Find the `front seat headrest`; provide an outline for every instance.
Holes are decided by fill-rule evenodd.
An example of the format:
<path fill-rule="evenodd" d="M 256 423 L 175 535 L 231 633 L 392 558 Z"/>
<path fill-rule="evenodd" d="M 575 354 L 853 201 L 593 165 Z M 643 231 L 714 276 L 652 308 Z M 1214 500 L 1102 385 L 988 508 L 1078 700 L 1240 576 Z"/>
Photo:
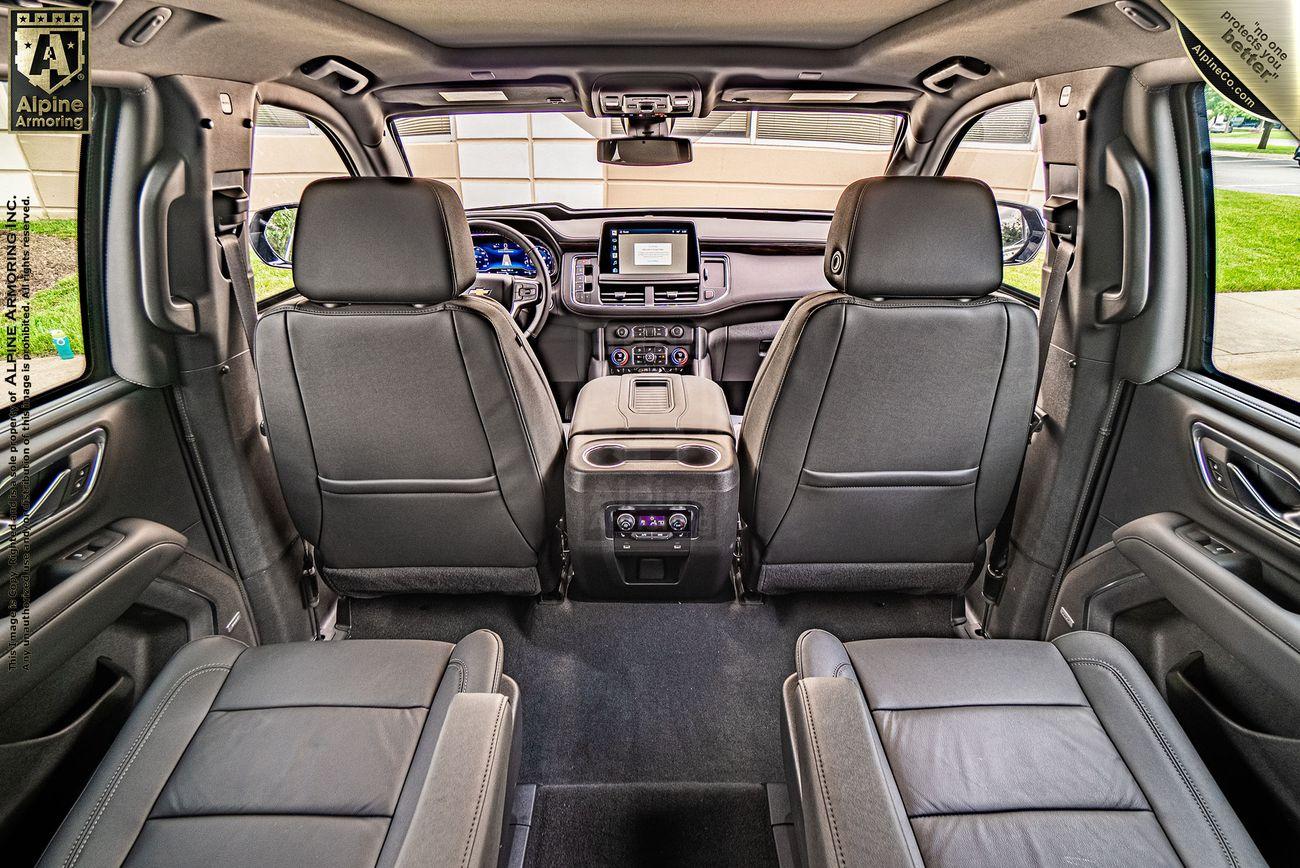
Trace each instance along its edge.
<path fill-rule="evenodd" d="M 296 289 L 309 300 L 322 303 L 436 304 L 457 296 L 472 285 L 476 277 L 473 242 L 460 199 L 454 189 L 436 180 L 413 178 L 329 178 L 311 182 L 302 194 L 294 232 L 292 266 Z"/>
<path fill-rule="evenodd" d="M 835 289 L 860 297 L 979 297 L 996 290 L 1002 283 L 1001 231 L 996 203 L 990 188 L 981 181 L 963 178 L 905 177 L 877 177 L 857 181 L 845 189 L 830 225 L 824 263 L 825 275 Z"/>

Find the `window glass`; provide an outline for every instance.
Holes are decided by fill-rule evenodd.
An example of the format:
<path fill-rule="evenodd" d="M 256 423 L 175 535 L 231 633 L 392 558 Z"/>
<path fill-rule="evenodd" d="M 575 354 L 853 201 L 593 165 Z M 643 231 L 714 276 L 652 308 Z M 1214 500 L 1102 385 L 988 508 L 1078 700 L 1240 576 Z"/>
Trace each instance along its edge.
<path fill-rule="evenodd" d="M 894 115 L 858 112 L 761 112 L 723 111 L 704 118 L 679 119 L 673 132 L 694 139 L 694 160 L 687 165 L 659 167 L 607 166 L 596 161 L 596 138 L 613 134 L 611 122 L 577 113 L 494 113 L 400 118 L 393 123 L 414 175 L 442 180 L 457 189 L 468 208 L 555 202 L 574 208 L 729 207 L 833 210 L 844 187 L 857 179 L 883 173 L 901 121 Z"/>
<path fill-rule="evenodd" d="M 80 379 L 87 370 L 82 318 L 83 308 L 78 266 L 78 202 L 80 190 L 80 156 L 84 135 L 14 133 L 3 127 L 5 115 L 0 111 L 0 229 L 4 234 L 0 267 L 5 273 L 3 308 L 5 328 L 0 330 L 0 377 L 17 376 L 0 387 L 11 404 L 27 395 L 32 398 Z M 0 85 L 0 104 L 7 104 L 8 95 Z M 24 388 L 23 374 L 30 375 L 29 391 Z"/>
<path fill-rule="evenodd" d="M 1286 129 L 1249 115 L 1207 87 L 1206 103 L 1212 170 L 1214 243 L 1212 349 L 1212 365 L 1216 370 L 1300 402 L 1300 141 Z"/>
<path fill-rule="evenodd" d="M 332 140 L 307 117 L 293 110 L 264 104 L 259 106 L 255 123 L 250 206 L 253 211 L 275 205 L 297 203 L 306 185 L 314 179 L 350 174 L 348 169 Z M 281 293 L 293 286 L 291 269 L 267 265 L 251 250 L 248 256 L 253 268 L 255 295 L 259 301 Z M 285 224 L 288 215 L 284 215 L 275 225 Z"/>
<path fill-rule="evenodd" d="M 1045 200 L 1042 163 L 1036 120 L 1037 116 L 1033 101 L 1027 100 L 1005 105 L 986 112 L 967 132 L 950 160 L 946 175 L 978 178 L 991 186 L 998 200 L 1026 204 L 1041 208 Z M 1004 268 L 1004 283 L 1036 295 L 1040 292 L 1044 255 L 1041 251 L 1032 261 L 1021 265 L 1009 265 Z"/>

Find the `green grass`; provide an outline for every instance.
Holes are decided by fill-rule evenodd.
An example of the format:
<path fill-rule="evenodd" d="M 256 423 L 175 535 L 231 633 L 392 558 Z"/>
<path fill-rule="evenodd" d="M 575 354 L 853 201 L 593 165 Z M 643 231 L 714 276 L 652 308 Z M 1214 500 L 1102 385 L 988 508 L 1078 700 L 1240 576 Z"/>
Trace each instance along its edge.
<path fill-rule="evenodd" d="M 1003 280 L 1005 284 L 1037 296 L 1041 291 L 1041 277 L 1043 265 L 1043 256 L 1041 252 L 1036 258 L 1028 263 L 1020 265 L 1004 267 Z"/>
<path fill-rule="evenodd" d="M 1267 148 L 1261 151 L 1257 148 L 1258 138 L 1247 141 L 1222 141 L 1213 137 L 1211 137 L 1211 146 L 1213 151 L 1226 152 L 1250 153 L 1291 156 L 1296 147 L 1296 142 L 1289 142 L 1277 143 L 1271 139 Z"/>
<path fill-rule="evenodd" d="M 1225 190 L 1216 190 L 1215 195 L 1216 252 L 1216 291 L 1221 292 L 1243 292 L 1300 288 L 1300 197 Z"/>
<path fill-rule="evenodd" d="M 292 269 L 274 267 L 266 264 L 251 250 L 247 253 L 253 269 L 255 295 L 258 301 L 268 298 L 293 287 L 293 280 Z"/>
<path fill-rule="evenodd" d="M 77 221 L 73 219 L 38 219 L 30 222 L 32 234 L 61 238 L 76 239 L 77 235 Z"/>
<path fill-rule="evenodd" d="M 35 357 L 58 354 L 49 331 L 57 329 L 63 331 L 70 341 L 74 353 L 83 354 L 84 350 L 81 316 L 81 304 L 79 283 L 76 275 L 68 275 L 57 282 L 53 288 L 35 294 L 31 301 L 30 346 L 31 355 Z"/>

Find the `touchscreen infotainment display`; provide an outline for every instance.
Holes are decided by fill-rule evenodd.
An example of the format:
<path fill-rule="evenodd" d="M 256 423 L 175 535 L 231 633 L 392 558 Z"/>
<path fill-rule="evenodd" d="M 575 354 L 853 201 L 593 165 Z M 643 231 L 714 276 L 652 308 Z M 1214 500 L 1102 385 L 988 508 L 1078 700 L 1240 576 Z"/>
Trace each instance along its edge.
<path fill-rule="evenodd" d="M 612 222 L 605 224 L 601 248 L 601 270 L 602 274 L 629 277 L 639 276 L 685 277 L 698 271 L 698 251 L 693 223 L 650 223 Z"/>

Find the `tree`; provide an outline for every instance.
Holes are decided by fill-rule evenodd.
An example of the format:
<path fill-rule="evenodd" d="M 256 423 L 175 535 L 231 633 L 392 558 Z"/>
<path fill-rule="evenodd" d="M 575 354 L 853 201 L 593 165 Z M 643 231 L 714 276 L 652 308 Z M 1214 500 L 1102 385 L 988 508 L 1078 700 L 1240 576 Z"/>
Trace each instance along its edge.
<path fill-rule="evenodd" d="M 1224 97 L 1213 89 L 1207 88 L 1206 95 L 1207 117 L 1211 119 L 1220 116 L 1230 119 L 1235 118 L 1246 118 L 1254 116 L 1249 113 Z"/>

